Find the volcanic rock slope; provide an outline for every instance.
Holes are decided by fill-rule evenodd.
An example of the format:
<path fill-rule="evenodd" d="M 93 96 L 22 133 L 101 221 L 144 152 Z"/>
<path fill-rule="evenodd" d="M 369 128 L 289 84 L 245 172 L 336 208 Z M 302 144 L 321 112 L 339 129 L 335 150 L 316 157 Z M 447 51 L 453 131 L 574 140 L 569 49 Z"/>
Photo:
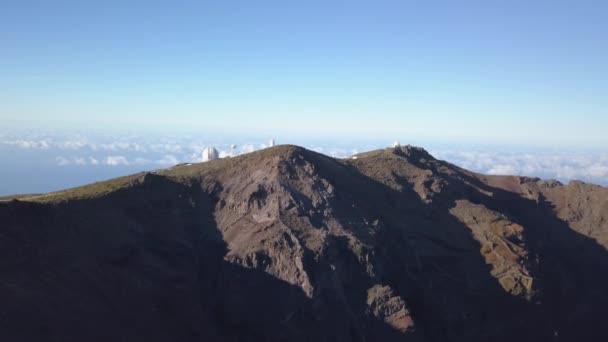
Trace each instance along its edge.
<path fill-rule="evenodd" d="M 334 159 L 296 146 L 280 146 L 245 155 L 201 164 L 181 165 L 159 172 L 139 174 L 70 190 L 0 202 L 0 338 L 4 341 L 536 341 L 608 340 L 608 251 L 608 189 L 579 182 L 567 184 L 520 177 L 481 176 L 434 158 L 423 149 L 409 146 L 369 152 L 347 160 Z"/>

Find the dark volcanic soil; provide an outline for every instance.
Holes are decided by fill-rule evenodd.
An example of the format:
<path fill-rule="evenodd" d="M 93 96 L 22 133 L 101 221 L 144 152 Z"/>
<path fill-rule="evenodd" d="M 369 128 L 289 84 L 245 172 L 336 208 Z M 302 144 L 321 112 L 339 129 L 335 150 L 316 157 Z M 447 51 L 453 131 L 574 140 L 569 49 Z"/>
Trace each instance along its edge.
<path fill-rule="evenodd" d="M 200 164 L 178 166 L 161 172 L 140 174 L 66 191 L 0 202 L 0 340 L 8 341 L 608 341 L 608 251 L 608 189 L 575 181 L 568 185 L 536 179 L 479 175 L 435 159 L 422 149 L 409 146 L 363 153 L 356 159 L 338 160 L 294 146 L 280 146 L 247 155 Z"/>

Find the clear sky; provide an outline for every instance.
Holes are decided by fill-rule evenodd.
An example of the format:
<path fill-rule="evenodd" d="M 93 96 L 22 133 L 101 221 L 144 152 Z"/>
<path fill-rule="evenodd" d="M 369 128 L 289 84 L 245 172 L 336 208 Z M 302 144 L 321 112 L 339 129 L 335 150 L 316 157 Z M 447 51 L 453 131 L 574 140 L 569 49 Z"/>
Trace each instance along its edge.
<path fill-rule="evenodd" d="M 0 5 L 0 120 L 6 127 L 130 127 L 162 129 L 204 128 L 216 131 L 281 131 L 288 134 L 340 135 L 344 137 L 381 136 L 413 137 L 449 141 L 469 141 L 495 143 L 564 144 L 608 148 L 608 1 L 511 0 L 455 1 L 287 1 L 102 1 L 52 1 L 4 0 Z"/>

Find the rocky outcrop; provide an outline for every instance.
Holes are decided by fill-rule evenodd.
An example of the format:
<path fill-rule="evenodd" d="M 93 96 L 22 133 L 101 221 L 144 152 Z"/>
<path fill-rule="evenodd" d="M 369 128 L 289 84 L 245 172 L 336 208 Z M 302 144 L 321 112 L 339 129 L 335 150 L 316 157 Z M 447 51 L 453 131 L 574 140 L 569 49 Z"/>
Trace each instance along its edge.
<path fill-rule="evenodd" d="M 478 175 L 434 158 L 421 148 L 407 146 L 359 154 L 356 159 L 338 160 L 294 146 L 279 146 L 250 154 L 201 164 L 183 165 L 155 173 L 140 174 L 76 189 L 0 203 L 0 303 L 0 336 L 11 341 L 45 340 L 260 341 L 568 341 L 576 338 L 602 340 L 608 333 L 598 320 L 607 313 L 608 257 L 606 250 L 608 199 L 607 189 L 581 183 L 564 184 L 536 179 Z"/>

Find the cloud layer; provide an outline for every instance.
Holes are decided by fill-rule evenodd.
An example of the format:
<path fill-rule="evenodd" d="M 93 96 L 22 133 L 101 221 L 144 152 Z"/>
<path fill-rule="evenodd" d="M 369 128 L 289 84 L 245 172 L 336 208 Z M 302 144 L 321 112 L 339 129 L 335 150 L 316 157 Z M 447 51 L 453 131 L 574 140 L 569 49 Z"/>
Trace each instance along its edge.
<path fill-rule="evenodd" d="M 571 151 L 539 150 L 523 152 L 492 150 L 471 150 L 467 151 L 447 150 L 432 151 L 436 157 L 453 163 L 466 169 L 482 173 L 496 175 L 517 175 L 556 179 L 566 182 L 575 179 L 606 185 L 608 184 L 608 153 L 584 151 Z"/>
<path fill-rule="evenodd" d="M 0 149 L 6 149 L 20 153 L 39 152 L 49 156 L 56 166 L 67 167 L 124 167 L 128 166 L 146 168 L 167 167 L 180 163 L 200 162 L 202 148 L 212 145 L 218 149 L 222 158 L 231 157 L 265 148 L 265 144 L 259 141 L 236 138 L 232 141 L 215 139 L 203 139 L 196 136 L 153 136 L 127 135 L 120 137 L 114 135 L 90 136 L 76 135 L 27 133 L 13 134 L 5 131 L 0 137 Z M 573 179 L 608 185 L 608 152 L 583 150 L 569 151 L 550 149 L 521 148 L 517 150 L 495 147 L 440 146 L 429 150 L 433 155 L 470 170 L 482 173 L 497 175 L 522 175 L 556 179 L 566 182 Z M 363 144 L 331 143 L 312 143 L 304 146 L 321 153 L 338 158 L 348 157 L 359 152 L 388 146 Z"/>

